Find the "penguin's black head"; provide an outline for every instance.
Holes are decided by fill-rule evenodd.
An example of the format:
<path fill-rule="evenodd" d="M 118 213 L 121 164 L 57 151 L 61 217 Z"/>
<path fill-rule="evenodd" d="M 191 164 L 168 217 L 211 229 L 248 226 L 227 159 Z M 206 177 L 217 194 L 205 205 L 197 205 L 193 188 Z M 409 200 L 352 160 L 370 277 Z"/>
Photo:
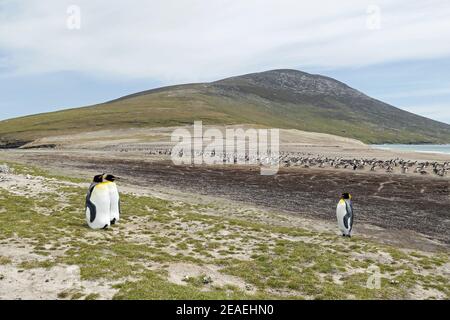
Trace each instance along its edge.
<path fill-rule="evenodd" d="M 108 181 L 113 182 L 119 178 L 117 177 L 116 177 L 113 175 L 109 174 L 105 174 L 103 177 L 104 180 Z"/>
<path fill-rule="evenodd" d="M 351 195 L 348 193 L 343 193 L 341 197 L 343 199 L 351 199 Z"/>
<path fill-rule="evenodd" d="M 94 182 L 99 183 L 103 182 L 103 178 L 104 174 L 102 174 L 94 176 L 93 181 Z"/>

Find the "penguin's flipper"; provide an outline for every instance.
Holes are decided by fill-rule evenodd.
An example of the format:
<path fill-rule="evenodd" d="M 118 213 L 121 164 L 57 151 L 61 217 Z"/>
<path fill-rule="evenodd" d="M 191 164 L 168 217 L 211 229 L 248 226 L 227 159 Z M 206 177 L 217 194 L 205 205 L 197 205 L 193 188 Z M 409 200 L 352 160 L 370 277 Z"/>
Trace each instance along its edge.
<path fill-rule="evenodd" d="M 86 204 L 87 208 L 89 209 L 90 215 L 90 222 L 93 223 L 96 217 L 96 208 L 95 204 L 94 204 L 90 201 L 89 200 Z"/>
<path fill-rule="evenodd" d="M 349 225 L 348 222 L 349 218 L 348 215 L 345 215 L 343 218 L 343 222 L 345 229 L 349 230 L 347 229 L 349 229 Z"/>
<path fill-rule="evenodd" d="M 353 206 L 351 202 L 345 201 L 346 207 L 346 214 L 343 219 L 343 222 L 345 227 L 348 231 L 349 232 L 351 231 L 353 224 Z"/>
<path fill-rule="evenodd" d="M 90 217 L 90 221 L 91 223 L 95 220 L 96 216 L 96 208 L 95 204 L 91 202 L 91 196 L 94 189 L 98 183 L 92 183 L 89 188 L 88 192 L 86 196 L 86 209 L 89 208 Z"/>
<path fill-rule="evenodd" d="M 346 207 L 347 216 L 348 215 L 351 217 L 353 217 L 353 205 L 350 201 L 350 203 L 347 201 L 345 201 Z"/>

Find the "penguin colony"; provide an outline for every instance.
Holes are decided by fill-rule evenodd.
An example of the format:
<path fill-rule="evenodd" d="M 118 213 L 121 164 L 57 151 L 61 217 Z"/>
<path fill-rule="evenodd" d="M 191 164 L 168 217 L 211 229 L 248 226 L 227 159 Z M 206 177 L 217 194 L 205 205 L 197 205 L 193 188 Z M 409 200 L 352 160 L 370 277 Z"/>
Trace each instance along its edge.
<path fill-rule="evenodd" d="M 89 188 L 86 198 L 86 220 L 89 227 L 93 229 L 105 229 L 119 221 L 120 215 L 120 199 L 118 189 L 115 182 L 116 178 L 115 176 L 108 174 L 102 174 L 95 176 Z"/>
<path fill-rule="evenodd" d="M 321 156 L 314 156 L 291 152 L 280 152 L 279 158 L 271 157 L 260 158 L 251 156 L 247 153 L 243 154 L 237 153 L 223 153 L 217 154 L 213 151 L 211 154 L 197 153 L 193 156 L 217 156 L 222 159 L 224 164 L 233 164 L 246 162 L 253 163 L 261 163 L 267 165 L 279 165 L 285 167 L 318 168 L 345 169 L 355 171 L 369 170 L 372 172 L 380 172 L 406 174 L 412 173 L 419 175 L 433 175 L 441 177 L 445 177 L 449 175 L 450 171 L 450 162 L 443 163 L 426 161 L 421 162 L 401 159 L 400 158 L 385 160 L 357 158 L 349 159 L 338 157 L 333 158 Z M 171 156 L 171 149 L 161 149 L 148 152 L 149 155 Z M 175 156 L 183 157 L 183 151 L 181 151 Z M 121 150 L 121 152 L 126 152 L 129 150 Z"/>

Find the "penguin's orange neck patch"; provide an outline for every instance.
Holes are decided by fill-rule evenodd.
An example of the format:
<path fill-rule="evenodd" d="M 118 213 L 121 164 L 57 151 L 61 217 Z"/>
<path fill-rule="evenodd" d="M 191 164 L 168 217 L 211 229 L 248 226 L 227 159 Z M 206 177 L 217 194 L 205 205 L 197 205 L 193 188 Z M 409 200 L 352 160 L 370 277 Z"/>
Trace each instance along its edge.
<path fill-rule="evenodd" d="M 104 182 L 102 182 L 97 185 L 98 186 L 107 186 L 105 185 L 110 184 L 110 182 L 108 181 Z"/>

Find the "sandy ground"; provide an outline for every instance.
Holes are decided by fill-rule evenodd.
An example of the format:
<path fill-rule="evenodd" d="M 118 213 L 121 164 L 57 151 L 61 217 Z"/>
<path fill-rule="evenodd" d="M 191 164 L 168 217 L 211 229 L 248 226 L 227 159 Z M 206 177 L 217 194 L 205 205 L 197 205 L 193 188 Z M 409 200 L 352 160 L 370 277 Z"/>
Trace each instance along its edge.
<path fill-rule="evenodd" d="M 102 283 L 98 282 L 81 280 L 80 274 L 80 270 L 78 266 L 56 266 L 49 269 L 43 268 L 24 269 L 20 267 L 21 263 L 33 261 L 41 261 L 46 258 L 33 253 L 31 246 L 27 246 L 23 241 L 18 239 L 18 243 L 0 244 L 0 257 L 11 259 L 11 263 L 0 265 L 0 300 L 56 299 L 63 298 L 64 293 L 77 292 L 83 292 L 86 296 L 93 293 L 99 294 L 101 299 L 111 299 L 117 290 L 112 289 L 109 283 Z"/>
<path fill-rule="evenodd" d="M 35 148 L 41 146 L 53 146 L 66 149 L 88 149 L 123 148 L 131 147 L 135 146 L 152 148 L 159 145 L 173 145 L 171 138 L 172 133 L 177 129 L 187 129 L 193 137 L 193 126 L 185 126 L 183 127 L 175 127 L 153 128 L 140 129 L 134 128 L 128 129 L 106 130 L 62 136 L 51 137 L 39 139 L 24 146 L 24 148 Z M 334 147 L 357 148 L 368 148 L 358 140 L 326 134 L 294 130 L 280 129 L 280 141 L 282 145 L 289 146 L 313 146 Z M 233 130 L 240 129 L 259 129 L 249 125 L 217 126 L 205 126 L 202 127 L 204 131 L 211 129 L 217 129 L 221 131 L 225 137 L 227 129 Z M 205 136 L 205 143 L 209 142 Z"/>
<path fill-rule="evenodd" d="M 73 150 L 108 151 L 112 152 L 117 151 L 135 153 L 144 153 L 154 150 L 170 149 L 174 144 L 171 140 L 171 134 L 178 128 L 186 129 L 193 134 L 192 126 L 163 128 L 106 130 L 62 136 L 43 138 L 23 146 L 25 148 L 53 147 L 58 149 Z M 353 158 L 376 158 L 382 160 L 400 158 L 421 161 L 450 161 L 450 155 L 382 150 L 373 148 L 357 140 L 326 134 L 293 130 L 280 129 L 280 150 L 288 152 L 300 152 L 307 155 L 318 156 Z M 235 126 L 203 126 L 204 131 L 211 128 L 218 129 L 225 135 L 226 129 L 255 128 L 249 125 L 237 125 Z M 205 138 L 205 145 L 210 142 Z"/>

